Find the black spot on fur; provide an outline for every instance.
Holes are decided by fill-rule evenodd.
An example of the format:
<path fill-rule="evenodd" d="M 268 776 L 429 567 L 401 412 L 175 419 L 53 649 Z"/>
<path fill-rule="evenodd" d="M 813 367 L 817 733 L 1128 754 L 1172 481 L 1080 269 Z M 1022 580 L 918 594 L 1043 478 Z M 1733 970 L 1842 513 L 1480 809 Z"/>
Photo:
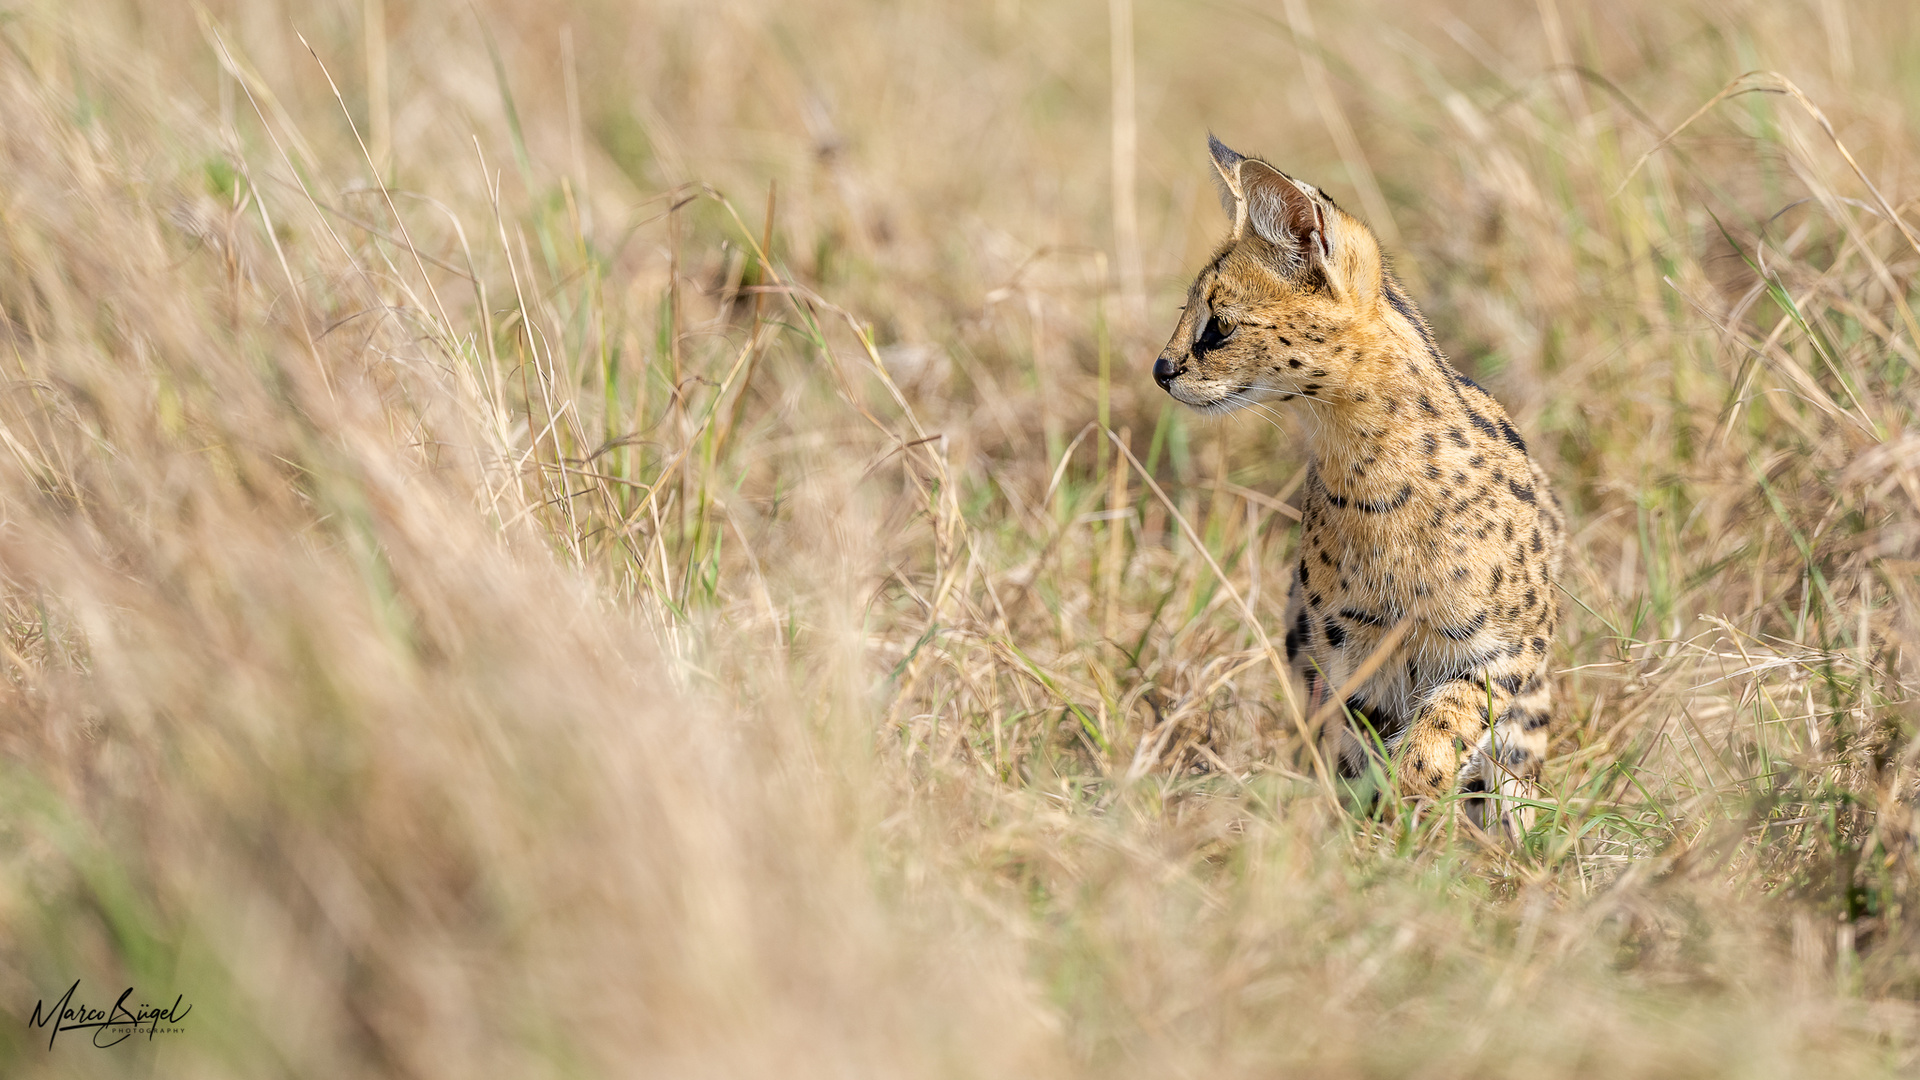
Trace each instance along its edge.
<path fill-rule="evenodd" d="M 1423 452 L 1429 456 L 1436 454 L 1438 449 L 1438 439 L 1431 433 L 1425 433 L 1422 437 Z"/>
<path fill-rule="evenodd" d="M 1439 628 L 1444 635 L 1454 640 L 1466 640 L 1471 638 L 1480 631 L 1487 621 L 1488 613 L 1483 610 L 1475 615 L 1464 624 L 1460 626 Z"/>
<path fill-rule="evenodd" d="M 1454 427 L 1449 429 L 1447 433 L 1450 438 L 1458 447 L 1465 448 L 1469 446 L 1469 441 L 1462 430 L 1458 427 Z"/>
<path fill-rule="evenodd" d="M 1530 504 L 1536 503 L 1536 494 L 1532 486 L 1523 486 L 1516 481 L 1508 480 L 1507 483 L 1510 490 L 1517 499 Z"/>
<path fill-rule="evenodd" d="M 1345 630 L 1331 618 L 1324 622 L 1323 627 L 1324 634 L 1329 645 L 1337 650 L 1344 645 L 1347 635 Z"/>
<path fill-rule="evenodd" d="M 1391 512 L 1400 508 L 1412 497 L 1412 485 L 1404 485 L 1391 499 L 1368 500 L 1362 499 L 1350 499 L 1336 495 L 1330 491 L 1322 488 L 1323 494 L 1334 507 L 1343 509 L 1351 507 L 1362 512 L 1378 514 Z"/>
<path fill-rule="evenodd" d="M 1501 418 L 1498 425 L 1503 438 L 1511 445 L 1523 454 L 1527 453 L 1527 446 L 1522 438 L 1507 419 Z"/>
<path fill-rule="evenodd" d="M 1418 401 L 1423 411 L 1432 416 L 1437 417 L 1441 414 L 1426 394 L 1420 394 Z"/>
<path fill-rule="evenodd" d="M 1388 620 L 1383 616 L 1348 607 L 1339 611 L 1340 616 L 1352 622 L 1375 627 L 1383 627 L 1388 625 Z"/>
<path fill-rule="evenodd" d="M 1487 418 L 1478 412 L 1468 409 L 1468 419 L 1470 424 L 1489 438 L 1500 438 L 1499 429 Z"/>

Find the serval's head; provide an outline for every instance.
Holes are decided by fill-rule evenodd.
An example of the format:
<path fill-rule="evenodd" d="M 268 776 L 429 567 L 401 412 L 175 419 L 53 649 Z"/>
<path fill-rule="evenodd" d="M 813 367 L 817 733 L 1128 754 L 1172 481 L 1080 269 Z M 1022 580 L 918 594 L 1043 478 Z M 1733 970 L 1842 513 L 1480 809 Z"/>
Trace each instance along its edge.
<path fill-rule="evenodd" d="M 1153 367 L 1155 380 L 1175 398 L 1202 411 L 1227 411 L 1262 401 L 1305 396 L 1332 403 L 1365 399 L 1368 382 L 1392 376 L 1378 359 L 1406 351 L 1384 349 L 1387 337 L 1415 347 L 1427 339 L 1423 323 L 1385 269 L 1378 243 L 1368 228 L 1311 185 L 1297 181 L 1260 160 L 1244 157 L 1210 137 L 1211 158 L 1220 183 L 1222 204 L 1233 219 L 1231 234 L 1192 284 L 1179 325 Z"/>

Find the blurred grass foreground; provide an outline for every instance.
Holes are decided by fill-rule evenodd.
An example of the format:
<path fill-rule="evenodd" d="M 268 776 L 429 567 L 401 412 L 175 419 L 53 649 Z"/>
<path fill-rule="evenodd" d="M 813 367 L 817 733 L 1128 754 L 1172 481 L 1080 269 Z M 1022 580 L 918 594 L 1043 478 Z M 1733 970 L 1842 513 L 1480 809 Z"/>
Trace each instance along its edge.
<path fill-rule="evenodd" d="M 667 0 L 0 0 L 0 1071 L 10 1077 L 1782 1077 L 1911 1075 L 1920 1065 L 1920 710 L 1920 8 L 1906 0 L 1477 0 L 1242 3 Z M 1203 152 L 1208 129 L 1317 183 L 1376 226 L 1457 361 L 1508 403 L 1574 519 L 1553 748 L 1538 825 L 1511 850 L 1469 836 L 1453 811 L 1360 813 L 1317 780 L 1258 631 L 1279 624 L 1293 544 L 1301 414 L 1203 419 L 1176 411 L 1145 376 L 1190 276 L 1223 230 Z M 188 1008 L 122 1042 L 43 1022 L 70 986 L 72 1002 Z"/>

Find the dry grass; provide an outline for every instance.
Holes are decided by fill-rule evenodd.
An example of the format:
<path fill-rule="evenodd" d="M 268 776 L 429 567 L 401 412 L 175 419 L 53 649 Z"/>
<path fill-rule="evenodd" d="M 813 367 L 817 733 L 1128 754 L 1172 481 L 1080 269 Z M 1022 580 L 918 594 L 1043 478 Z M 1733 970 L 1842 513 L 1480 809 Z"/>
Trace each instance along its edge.
<path fill-rule="evenodd" d="M 0 1052 L 8 1075 L 1773 1076 L 1905 1074 L 1920 1060 L 1915 693 L 1920 684 L 1920 323 L 1920 10 L 1898 0 L 1468 5 L 824 4 L 227 0 L 25 0 L 0 11 L 0 519 L 1 661 Z M 1319 182 L 1377 224 L 1455 356 L 1510 405 L 1574 519 L 1556 739 L 1539 826 L 1511 852 L 1463 835 L 1452 812 L 1356 817 L 1318 781 L 1259 634 L 1284 605 L 1300 416 L 1187 417 L 1143 377 L 1190 273 L 1221 229 L 1201 154 L 1208 127 Z M 185 1032 L 101 1050 L 26 1022 L 75 978 L 98 1000 L 126 985 L 193 1003 Z"/>

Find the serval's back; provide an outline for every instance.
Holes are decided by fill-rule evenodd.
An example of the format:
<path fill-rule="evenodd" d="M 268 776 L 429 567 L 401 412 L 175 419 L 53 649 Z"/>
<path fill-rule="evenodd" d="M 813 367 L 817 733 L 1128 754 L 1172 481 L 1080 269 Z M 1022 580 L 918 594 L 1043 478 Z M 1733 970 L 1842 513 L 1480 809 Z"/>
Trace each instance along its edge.
<path fill-rule="evenodd" d="M 1313 414 L 1297 569 L 1290 595 L 1285 640 L 1289 661 L 1305 682 L 1310 710 L 1351 679 L 1381 643 L 1399 635 L 1382 663 L 1349 695 L 1339 757 L 1344 772 L 1359 773 L 1375 744 L 1387 749 L 1402 792 L 1427 797 L 1462 790 L 1477 822 L 1490 823 L 1486 795 L 1516 796 L 1528 791 L 1545 755 L 1550 708 L 1547 660 L 1560 609 L 1556 588 L 1566 525 L 1546 479 L 1498 401 L 1450 365 L 1383 258 L 1373 233 L 1316 189 L 1211 140 L 1211 151 L 1233 231 L 1193 283 L 1178 328 L 1154 367 L 1155 378 L 1173 397 L 1199 410 L 1218 412 L 1275 401 L 1296 400 Z"/>

